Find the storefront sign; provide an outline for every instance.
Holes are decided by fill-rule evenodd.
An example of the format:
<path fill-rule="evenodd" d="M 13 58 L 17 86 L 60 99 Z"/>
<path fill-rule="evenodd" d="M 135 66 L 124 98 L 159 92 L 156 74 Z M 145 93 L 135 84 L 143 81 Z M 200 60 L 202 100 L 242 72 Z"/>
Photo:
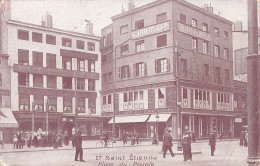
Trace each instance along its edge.
<path fill-rule="evenodd" d="M 211 41 L 211 36 L 210 34 L 205 32 L 192 27 L 181 23 L 179 21 L 178 26 L 178 31 L 192 36 L 203 39 L 209 41 Z"/>
<path fill-rule="evenodd" d="M 165 31 L 169 30 L 169 21 L 166 22 L 158 24 L 143 28 L 144 29 L 140 29 L 132 32 L 132 38 L 134 39 L 146 36 L 153 34 L 159 33 Z"/>
<path fill-rule="evenodd" d="M 9 90 L 1 90 L 0 88 L 0 95 L 9 96 Z"/>
<path fill-rule="evenodd" d="M 235 122 L 241 123 L 242 122 L 242 118 L 235 118 Z"/>

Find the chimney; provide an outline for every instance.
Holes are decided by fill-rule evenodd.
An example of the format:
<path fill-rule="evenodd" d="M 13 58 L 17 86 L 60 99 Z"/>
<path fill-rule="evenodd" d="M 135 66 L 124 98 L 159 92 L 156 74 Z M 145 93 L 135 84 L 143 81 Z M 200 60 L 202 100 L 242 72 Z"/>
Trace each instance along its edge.
<path fill-rule="evenodd" d="M 45 22 L 42 17 L 41 26 L 44 27 L 45 27 Z"/>
<path fill-rule="evenodd" d="M 53 27 L 52 24 L 52 17 L 51 13 L 47 12 L 46 11 L 45 21 L 46 23 L 46 27 L 52 28 Z"/>
<path fill-rule="evenodd" d="M 234 25 L 234 31 L 242 31 L 242 21 L 239 20 L 235 22 Z"/>
<path fill-rule="evenodd" d="M 125 13 L 126 12 L 122 4 L 122 8 L 121 13 Z"/>
<path fill-rule="evenodd" d="M 87 22 L 86 29 L 86 34 L 90 36 L 93 36 L 93 23 L 90 23 L 92 22 L 88 20 L 84 20 Z"/>
<path fill-rule="evenodd" d="M 134 9 L 135 8 L 134 1 L 133 0 L 129 0 L 128 7 L 128 11 L 130 11 Z"/>
<path fill-rule="evenodd" d="M 202 8 L 210 13 L 213 13 L 213 7 L 212 7 L 210 3 L 210 5 L 206 4 L 204 4 Z"/>

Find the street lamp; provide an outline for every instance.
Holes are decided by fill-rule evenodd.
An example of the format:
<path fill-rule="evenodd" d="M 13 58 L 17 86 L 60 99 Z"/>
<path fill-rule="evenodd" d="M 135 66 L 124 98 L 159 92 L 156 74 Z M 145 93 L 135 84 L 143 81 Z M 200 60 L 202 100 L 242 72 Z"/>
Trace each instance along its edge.
<path fill-rule="evenodd" d="M 157 114 L 155 118 L 156 118 L 156 132 L 157 138 L 156 136 L 157 141 L 157 145 L 159 141 L 158 131 L 158 127 L 159 117 L 158 112 L 157 110 Z"/>
<path fill-rule="evenodd" d="M 176 55 L 176 66 L 175 64 L 176 68 L 175 73 L 176 83 L 177 93 L 176 91 L 177 103 L 177 138 L 178 142 L 177 147 L 177 151 L 182 151 L 181 134 L 181 108 L 180 93 L 179 88 L 180 90 L 179 81 L 179 60 L 180 52 L 178 50 L 178 46 L 176 41 L 175 49 L 174 51 Z"/>

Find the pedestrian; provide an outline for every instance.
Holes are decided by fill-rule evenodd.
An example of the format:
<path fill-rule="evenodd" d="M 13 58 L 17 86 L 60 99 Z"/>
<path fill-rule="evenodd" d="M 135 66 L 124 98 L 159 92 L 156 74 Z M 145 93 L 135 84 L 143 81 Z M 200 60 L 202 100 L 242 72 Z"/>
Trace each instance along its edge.
<path fill-rule="evenodd" d="M 191 145 L 191 141 L 190 137 L 188 133 L 185 133 L 183 139 L 183 151 L 184 161 L 190 160 L 191 162 L 192 160 Z"/>
<path fill-rule="evenodd" d="M 123 130 L 122 138 L 124 146 L 126 143 L 127 145 L 127 132 L 126 134 L 125 130 Z"/>
<path fill-rule="evenodd" d="M 139 140 L 139 135 L 137 131 L 135 134 L 135 141 L 137 145 L 140 143 Z"/>
<path fill-rule="evenodd" d="M 107 143 L 109 138 L 108 139 L 108 135 L 106 131 L 105 130 L 103 136 L 103 140 L 105 143 L 105 147 L 107 147 Z"/>
<path fill-rule="evenodd" d="M 17 141 L 16 145 L 17 149 L 20 149 L 21 147 L 22 142 L 21 137 L 21 135 L 19 131 L 17 131 Z"/>
<path fill-rule="evenodd" d="M 211 156 L 214 156 L 214 152 L 216 147 L 216 142 L 215 133 L 213 132 L 211 132 L 210 141 L 209 139 L 209 144 L 211 147 Z"/>
<path fill-rule="evenodd" d="M 80 162 L 85 162 L 85 160 L 83 160 L 83 156 L 82 141 L 81 133 L 79 130 L 75 137 L 75 145 L 76 149 L 75 156 L 75 161 L 78 161 L 78 154 L 80 157 Z"/>
<path fill-rule="evenodd" d="M 248 132 L 246 130 L 245 132 L 244 145 L 245 146 L 247 147 L 248 145 Z"/>
<path fill-rule="evenodd" d="M 191 138 L 193 143 L 195 142 L 195 133 L 193 131 L 191 134 Z"/>
<path fill-rule="evenodd" d="M 27 144 L 28 148 L 32 147 L 31 146 L 32 140 L 32 136 L 30 132 L 29 132 L 27 136 L 28 139 Z"/>
<path fill-rule="evenodd" d="M 153 139 L 152 144 L 154 144 L 158 145 L 158 142 L 156 133 L 154 131 L 153 135 Z"/>
<path fill-rule="evenodd" d="M 4 149 L 4 144 L 3 135 L 3 131 L 0 130 L 0 144 L 2 145 L 2 149 Z"/>
<path fill-rule="evenodd" d="M 245 136 L 244 131 L 241 131 L 240 136 L 240 146 L 243 146 L 244 144 L 244 138 Z"/>
<path fill-rule="evenodd" d="M 18 148 L 17 141 L 18 143 L 18 140 L 17 135 L 14 135 L 13 142 L 13 149 Z"/>
<path fill-rule="evenodd" d="M 169 132 L 171 131 L 169 130 L 165 130 L 165 134 L 163 142 L 163 158 L 166 158 L 166 153 L 168 149 L 170 152 L 172 157 L 174 157 L 174 153 L 172 152 L 172 148 L 171 148 L 173 144 L 172 143 L 172 138 Z"/>
<path fill-rule="evenodd" d="M 223 134 L 224 133 L 220 132 L 219 136 L 220 142 L 222 140 Z"/>
<path fill-rule="evenodd" d="M 36 132 L 35 134 L 34 132 L 33 142 L 33 146 L 38 147 L 39 146 L 39 142 L 37 136 Z"/>
<path fill-rule="evenodd" d="M 64 135 L 64 145 L 69 145 L 68 133 L 67 130 L 65 130 Z"/>

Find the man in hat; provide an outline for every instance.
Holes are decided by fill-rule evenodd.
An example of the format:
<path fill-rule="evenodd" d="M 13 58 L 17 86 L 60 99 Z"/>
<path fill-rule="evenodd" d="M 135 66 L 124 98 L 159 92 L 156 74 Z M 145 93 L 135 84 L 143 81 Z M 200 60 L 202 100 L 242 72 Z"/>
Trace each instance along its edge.
<path fill-rule="evenodd" d="M 76 150 L 75 157 L 75 161 L 78 161 L 78 154 L 80 157 L 80 162 L 85 162 L 85 160 L 83 160 L 83 156 L 82 141 L 81 133 L 79 130 L 75 138 L 75 144 Z"/>
<path fill-rule="evenodd" d="M 172 151 L 172 147 L 171 149 L 172 145 L 172 138 L 170 134 L 170 130 L 165 130 L 165 133 L 163 141 L 163 158 L 166 158 L 166 154 L 167 150 L 169 150 L 171 154 L 172 157 L 174 157 L 174 153 Z"/>
<path fill-rule="evenodd" d="M 216 143 L 216 139 L 214 131 L 212 133 L 211 131 L 210 141 L 209 139 L 209 144 L 211 147 L 211 156 L 214 156 L 214 154 Z"/>

